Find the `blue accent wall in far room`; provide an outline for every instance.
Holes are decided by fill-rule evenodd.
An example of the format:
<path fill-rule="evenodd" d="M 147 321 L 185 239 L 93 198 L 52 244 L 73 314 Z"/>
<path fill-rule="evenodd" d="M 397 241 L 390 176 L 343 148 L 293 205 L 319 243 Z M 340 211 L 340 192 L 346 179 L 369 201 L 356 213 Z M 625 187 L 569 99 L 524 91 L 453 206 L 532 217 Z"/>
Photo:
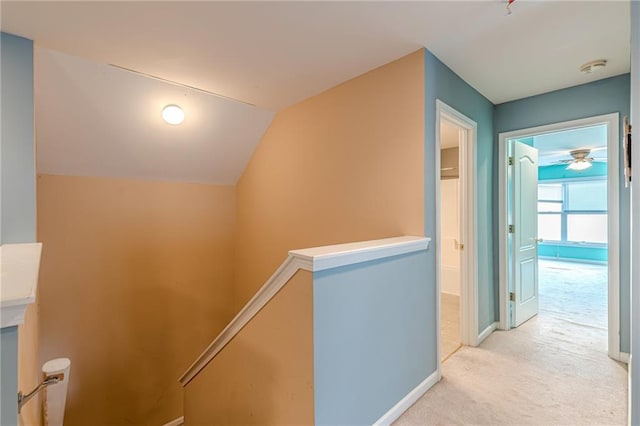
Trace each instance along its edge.
<path fill-rule="evenodd" d="M 543 242 L 538 247 L 538 255 L 549 258 L 590 262 L 606 262 L 608 257 L 607 247 L 592 247 L 576 245 L 569 245 L 557 243 L 549 243 Z"/>
<path fill-rule="evenodd" d="M 626 74 L 590 83 L 496 105 L 494 123 L 495 131 L 494 160 L 498 158 L 498 135 L 501 133 L 612 113 L 619 113 L 621 119 L 630 113 L 630 74 Z M 629 190 L 620 185 L 620 202 L 619 206 L 620 218 L 620 239 L 619 243 L 620 257 L 620 351 L 628 353 L 630 349 L 630 286 L 630 201 Z M 498 170 L 494 170 L 493 187 L 495 196 L 493 201 L 494 211 L 498 211 Z M 494 253 L 498 254 L 498 218 L 495 214 L 493 233 Z M 620 152 L 620 182 L 623 182 L 622 171 L 622 155 Z M 496 272 L 498 257 L 494 256 L 494 265 Z M 622 134 L 622 123 L 620 123 L 620 134 Z"/>
<path fill-rule="evenodd" d="M 543 181 L 563 179 L 580 179 L 598 177 L 607 177 L 607 163 L 602 163 L 594 162 L 591 168 L 580 171 L 576 171 L 568 169 L 566 164 L 542 166 L 538 168 L 538 180 Z"/>
<path fill-rule="evenodd" d="M 425 54 L 425 208 L 425 236 L 435 236 L 435 187 L 436 183 L 435 162 L 435 130 L 436 100 L 440 100 L 477 123 L 476 171 L 475 182 L 477 190 L 477 220 L 476 224 L 477 236 L 478 271 L 478 332 L 480 333 L 497 319 L 497 292 L 494 275 L 493 224 L 492 220 L 494 209 L 492 202 L 493 193 L 492 174 L 494 161 L 493 154 L 493 121 L 494 107 L 492 103 L 462 79 L 430 52 L 426 49 Z M 432 279 L 435 284 L 435 250 L 429 250 L 429 270 L 434 271 Z M 434 285 L 434 307 L 436 298 Z"/>

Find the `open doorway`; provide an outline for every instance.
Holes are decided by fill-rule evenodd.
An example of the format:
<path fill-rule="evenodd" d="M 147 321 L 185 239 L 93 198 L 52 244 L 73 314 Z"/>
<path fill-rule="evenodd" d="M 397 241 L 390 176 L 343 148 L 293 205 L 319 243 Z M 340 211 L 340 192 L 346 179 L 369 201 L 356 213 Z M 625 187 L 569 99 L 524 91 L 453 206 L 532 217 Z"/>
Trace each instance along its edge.
<path fill-rule="evenodd" d="M 619 336 L 619 306 L 618 201 L 618 114 L 596 117 L 508 133 L 500 135 L 500 187 L 500 329 L 517 327 L 536 315 L 545 316 L 585 326 L 608 330 L 608 356 L 620 361 Z"/>
<path fill-rule="evenodd" d="M 477 126 L 475 122 L 442 102 L 438 100 L 436 104 L 436 139 L 434 155 L 436 159 L 436 186 L 435 190 L 436 216 L 436 233 L 435 240 L 437 289 L 438 299 L 438 371 L 442 361 L 452 354 L 462 345 L 476 346 L 481 340 L 478 329 L 476 222 L 475 153 Z"/>
<path fill-rule="evenodd" d="M 460 301 L 461 291 L 461 261 L 460 250 L 464 248 L 460 240 L 460 193 L 459 134 L 464 130 L 447 120 L 442 119 L 440 125 L 440 207 L 440 237 L 441 241 L 440 272 L 441 289 L 440 294 L 441 309 L 440 314 L 441 340 L 441 358 L 443 362 L 461 347 Z"/>

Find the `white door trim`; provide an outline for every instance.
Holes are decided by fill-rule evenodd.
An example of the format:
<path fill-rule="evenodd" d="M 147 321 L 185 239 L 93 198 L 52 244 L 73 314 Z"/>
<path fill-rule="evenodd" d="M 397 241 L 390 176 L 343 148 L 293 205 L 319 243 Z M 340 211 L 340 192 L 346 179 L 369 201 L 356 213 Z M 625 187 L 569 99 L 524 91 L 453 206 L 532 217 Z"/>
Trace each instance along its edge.
<path fill-rule="evenodd" d="M 620 278 L 619 237 L 619 132 L 620 121 L 618 113 L 613 113 L 509 132 L 499 134 L 499 179 L 498 183 L 499 195 L 499 277 L 500 319 L 499 328 L 504 331 L 509 329 L 508 315 L 509 307 L 507 276 L 508 272 L 507 231 L 507 174 L 508 164 L 506 143 L 510 139 L 563 130 L 601 124 L 608 124 L 607 146 L 608 218 L 608 353 L 611 358 L 621 361 L 619 330 L 620 326 L 619 309 L 620 302 L 619 298 Z"/>
<path fill-rule="evenodd" d="M 478 327 L 477 262 L 476 205 L 476 182 L 475 178 L 476 158 L 477 123 L 449 106 L 440 100 L 436 100 L 435 141 L 434 153 L 435 159 L 435 187 L 436 225 L 435 252 L 437 303 L 437 337 L 438 370 L 440 369 L 441 357 L 440 314 L 441 310 L 440 301 L 441 284 L 440 279 L 441 238 L 440 231 L 440 207 L 441 203 L 440 194 L 440 123 L 441 119 L 447 120 L 463 130 L 460 134 L 459 148 L 460 196 L 460 238 L 465 247 L 461 254 L 461 294 L 460 305 L 461 343 L 465 345 L 477 346 L 479 339 Z"/>

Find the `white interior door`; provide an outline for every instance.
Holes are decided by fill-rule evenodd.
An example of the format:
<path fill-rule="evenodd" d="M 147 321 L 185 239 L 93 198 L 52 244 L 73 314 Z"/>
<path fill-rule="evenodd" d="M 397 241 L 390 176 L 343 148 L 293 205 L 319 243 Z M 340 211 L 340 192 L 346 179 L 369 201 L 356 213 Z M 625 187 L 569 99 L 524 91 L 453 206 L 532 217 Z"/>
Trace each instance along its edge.
<path fill-rule="evenodd" d="M 513 202 L 512 219 L 512 249 L 512 296 L 513 327 L 517 327 L 538 313 L 538 300 L 537 215 L 538 151 L 534 148 L 519 142 L 513 142 L 513 173 L 512 198 Z"/>

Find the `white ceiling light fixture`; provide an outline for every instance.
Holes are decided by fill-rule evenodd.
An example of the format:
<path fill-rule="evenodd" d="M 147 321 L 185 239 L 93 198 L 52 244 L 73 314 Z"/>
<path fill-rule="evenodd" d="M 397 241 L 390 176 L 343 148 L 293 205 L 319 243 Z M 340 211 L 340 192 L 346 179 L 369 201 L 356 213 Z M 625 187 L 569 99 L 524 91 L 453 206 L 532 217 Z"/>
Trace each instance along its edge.
<path fill-rule="evenodd" d="M 588 149 L 579 149 L 570 151 L 570 154 L 573 158 L 566 168 L 567 170 L 580 171 L 585 170 L 592 167 L 593 158 L 588 156 L 592 150 Z"/>
<path fill-rule="evenodd" d="M 590 161 L 584 160 L 579 160 L 581 161 L 576 161 L 569 164 L 566 169 L 576 171 L 580 171 L 585 170 L 591 167 L 592 167 L 592 163 Z"/>
<path fill-rule="evenodd" d="M 164 107 L 162 111 L 162 116 L 165 121 L 169 124 L 173 125 L 177 125 L 181 124 L 184 120 L 185 116 L 184 112 L 179 106 L 174 104 L 171 104 Z"/>
<path fill-rule="evenodd" d="M 607 60 L 603 59 L 598 59 L 586 63 L 581 66 L 580 69 L 581 72 L 587 74 L 599 71 L 605 68 L 607 64 Z"/>

